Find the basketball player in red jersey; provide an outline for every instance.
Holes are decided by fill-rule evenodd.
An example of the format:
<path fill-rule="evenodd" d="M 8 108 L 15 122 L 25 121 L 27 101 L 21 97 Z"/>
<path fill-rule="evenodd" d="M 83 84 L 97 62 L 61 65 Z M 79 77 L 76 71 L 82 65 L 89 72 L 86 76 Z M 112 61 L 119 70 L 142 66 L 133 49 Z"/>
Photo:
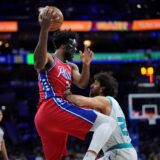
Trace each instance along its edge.
<path fill-rule="evenodd" d="M 75 64 L 66 62 L 72 60 L 72 58 L 77 49 L 76 50 L 77 42 L 77 34 L 73 32 L 69 31 L 60 31 L 55 33 L 53 37 L 53 41 L 56 48 L 54 56 L 47 52 L 47 46 L 49 27 L 57 17 L 55 13 L 54 20 L 52 16 L 54 11 L 50 10 L 46 8 L 43 15 L 42 20 L 40 34 L 38 43 L 34 53 L 34 66 L 38 73 L 39 88 L 40 96 L 40 100 L 38 106 L 38 110 L 35 116 L 35 123 L 37 131 L 41 138 L 42 143 L 46 160 L 61 160 L 63 156 L 67 154 L 66 146 L 67 140 L 67 136 L 70 135 L 82 139 L 84 139 L 86 135 L 89 131 L 94 131 L 93 137 L 88 150 L 83 160 L 95 160 L 98 153 L 105 143 L 108 140 L 115 128 L 116 123 L 113 119 L 95 111 L 90 109 L 83 109 L 77 106 L 66 101 L 64 97 L 64 92 L 69 85 L 73 83 L 79 87 L 83 88 L 87 85 L 89 78 L 90 63 L 93 56 L 93 52 L 89 48 L 85 47 L 84 53 L 80 52 L 81 57 L 83 65 L 81 75 L 79 72 L 78 68 Z"/>

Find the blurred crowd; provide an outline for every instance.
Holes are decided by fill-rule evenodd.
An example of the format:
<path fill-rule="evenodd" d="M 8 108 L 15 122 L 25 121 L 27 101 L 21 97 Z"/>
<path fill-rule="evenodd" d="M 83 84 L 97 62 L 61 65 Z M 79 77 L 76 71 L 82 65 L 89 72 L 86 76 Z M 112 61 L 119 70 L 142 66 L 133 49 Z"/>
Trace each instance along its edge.
<path fill-rule="evenodd" d="M 36 112 L 36 105 L 38 101 L 38 91 L 37 84 L 33 83 L 21 83 L 12 83 L 6 87 L 5 85 L 1 86 L 0 103 L 1 106 L 6 106 L 4 113 L 4 119 L 0 125 L 3 129 L 5 134 L 4 138 L 6 142 L 6 146 L 8 154 L 10 160 L 44 160 L 44 157 L 40 140 L 35 129 L 34 122 L 34 116 Z M 149 122 L 140 122 L 137 124 L 133 123 L 134 125 L 132 127 L 132 122 L 129 120 L 127 107 L 123 109 L 126 116 L 129 130 L 131 134 L 130 134 L 133 140 L 133 144 L 136 148 L 139 156 L 139 160 L 160 160 L 160 137 L 159 139 L 160 128 L 158 127 L 159 123 L 156 125 L 150 126 L 147 124 L 145 124 Z M 90 140 L 92 136 L 92 133 L 89 133 L 85 141 L 82 141 L 73 137 L 69 137 L 68 148 L 68 157 L 63 160 L 81 160 L 88 147 Z M 126 87 L 130 83 L 133 87 L 133 83 L 125 82 L 124 84 L 120 83 L 120 94 L 125 96 L 119 96 L 118 99 L 119 103 L 123 106 L 127 106 L 126 97 L 127 93 L 134 88 Z M 81 91 L 73 87 L 73 88 L 78 95 Z M 86 95 L 88 94 L 88 90 L 84 90 L 82 94 Z M 135 134 L 132 128 L 137 127 Z M 126 88 L 129 90 L 124 90 L 124 88 Z"/>

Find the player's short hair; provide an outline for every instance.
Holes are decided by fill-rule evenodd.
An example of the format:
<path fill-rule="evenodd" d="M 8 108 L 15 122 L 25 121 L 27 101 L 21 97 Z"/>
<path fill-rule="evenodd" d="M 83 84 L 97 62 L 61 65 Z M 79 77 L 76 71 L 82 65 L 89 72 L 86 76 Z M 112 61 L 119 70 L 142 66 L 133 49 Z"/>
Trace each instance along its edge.
<path fill-rule="evenodd" d="M 58 31 L 53 34 L 53 38 L 52 41 L 55 49 L 57 49 L 63 44 L 67 44 L 69 41 L 69 39 L 76 39 L 77 42 L 78 40 L 78 34 L 77 33 L 70 30 L 65 30 L 63 31 Z"/>
<path fill-rule="evenodd" d="M 112 76 L 110 75 L 106 72 L 102 72 L 100 73 L 99 73 L 94 76 L 94 80 L 97 80 L 100 84 L 101 87 L 105 87 L 104 88 L 103 92 L 104 96 L 109 96 L 116 97 L 118 93 L 118 83 L 116 79 Z"/>

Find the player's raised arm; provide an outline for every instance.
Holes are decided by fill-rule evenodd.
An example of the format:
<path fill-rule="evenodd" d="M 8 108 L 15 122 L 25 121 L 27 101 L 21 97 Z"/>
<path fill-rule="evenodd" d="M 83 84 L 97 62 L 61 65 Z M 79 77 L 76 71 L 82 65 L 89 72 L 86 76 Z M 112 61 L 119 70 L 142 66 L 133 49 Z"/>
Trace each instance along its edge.
<path fill-rule="evenodd" d="M 49 55 L 48 53 L 47 55 L 47 48 L 48 36 L 49 28 L 51 24 L 54 19 L 53 20 L 54 11 L 48 8 L 48 7 L 44 7 L 46 8 L 44 9 L 42 14 L 39 16 L 39 20 L 41 28 L 39 38 L 38 43 L 35 49 L 34 54 L 34 65 L 35 69 L 39 70 L 43 70 L 45 67 L 45 66 L 48 62 L 50 56 Z"/>
<path fill-rule="evenodd" d="M 92 60 L 93 56 L 93 54 L 94 54 L 92 50 L 86 46 L 85 45 L 84 52 L 80 51 L 80 54 L 82 62 L 83 63 L 81 75 L 79 72 L 79 71 L 78 67 L 74 64 L 72 65 L 73 73 L 72 72 L 73 83 L 80 88 L 85 88 L 87 85 L 89 80 L 90 72 L 90 64 Z"/>

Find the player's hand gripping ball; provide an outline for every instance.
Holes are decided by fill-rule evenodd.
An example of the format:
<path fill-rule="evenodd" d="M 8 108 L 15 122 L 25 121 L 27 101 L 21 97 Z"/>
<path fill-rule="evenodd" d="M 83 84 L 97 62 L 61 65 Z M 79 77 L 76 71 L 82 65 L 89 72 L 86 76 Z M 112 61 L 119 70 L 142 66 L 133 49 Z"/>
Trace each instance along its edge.
<path fill-rule="evenodd" d="M 61 28 L 59 27 L 61 27 L 64 20 L 63 14 L 60 9 L 56 8 L 58 7 L 50 6 L 48 6 L 43 9 L 42 10 L 39 14 L 39 15 L 38 19 L 40 24 L 42 23 L 42 19 L 44 14 L 46 11 L 47 10 L 53 11 L 50 13 L 52 13 L 50 21 L 51 21 L 51 23 L 49 29 L 51 31 L 55 31 L 59 29 Z"/>

